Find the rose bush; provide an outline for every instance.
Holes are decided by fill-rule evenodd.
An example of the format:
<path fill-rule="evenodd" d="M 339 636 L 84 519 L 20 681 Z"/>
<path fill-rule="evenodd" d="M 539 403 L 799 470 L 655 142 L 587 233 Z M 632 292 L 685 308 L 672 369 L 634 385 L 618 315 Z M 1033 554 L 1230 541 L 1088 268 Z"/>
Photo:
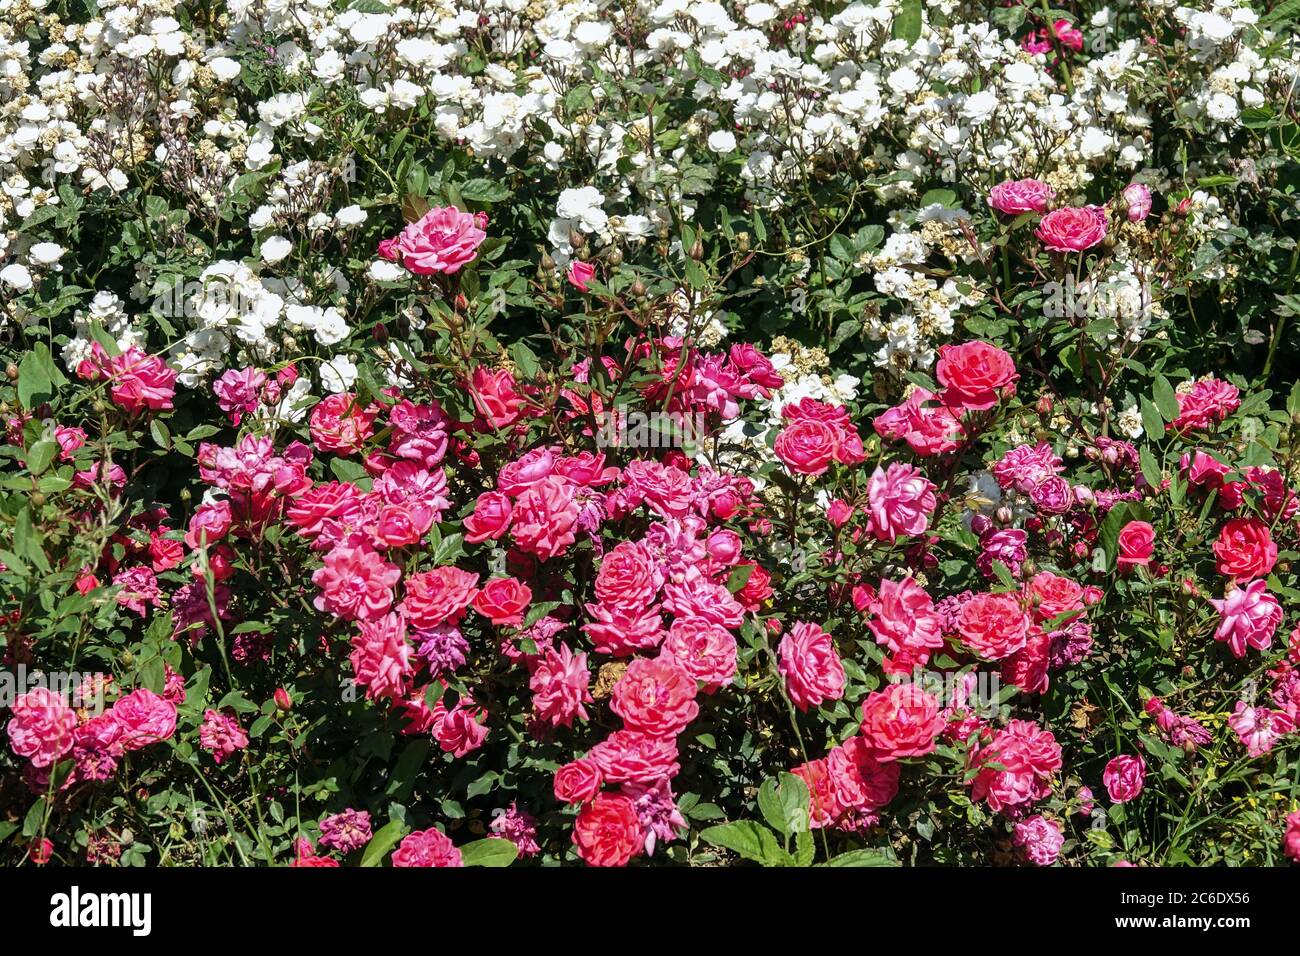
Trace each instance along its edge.
<path fill-rule="evenodd" d="M 1293 100 L 1300 69 L 1294 4 L 1020 5 L 881 3 L 485 3 L 472 10 L 366 0 L 283 5 L 108 0 L 95 6 L 12 3 L 0 28 L 0 346 L 4 351 L 0 585 L 5 699 L 0 700 L 0 860 L 41 863 L 463 866 L 519 864 L 906 863 L 1062 865 L 1276 863 L 1297 857 L 1300 661 L 1297 573 L 1300 388 L 1294 381 L 1300 139 Z"/>

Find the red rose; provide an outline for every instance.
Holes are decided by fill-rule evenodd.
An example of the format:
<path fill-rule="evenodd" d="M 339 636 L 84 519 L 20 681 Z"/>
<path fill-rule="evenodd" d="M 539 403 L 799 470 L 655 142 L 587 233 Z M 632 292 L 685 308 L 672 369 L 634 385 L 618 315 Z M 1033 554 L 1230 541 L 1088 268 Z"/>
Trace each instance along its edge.
<path fill-rule="evenodd" d="M 1272 569 L 1278 556 L 1278 549 L 1271 537 L 1269 526 L 1260 518 L 1252 517 L 1230 519 L 1222 528 L 1219 537 L 1213 546 L 1219 573 L 1229 576 L 1240 582 L 1267 575 Z"/>
<path fill-rule="evenodd" d="M 801 474 L 816 476 L 824 473 L 836 456 L 840 437 L 838 429 L 824 422 L 811 419 L 799 419 L 784 427 L 777 436 L 774 447 L 775 454 L 791 471 Z"/>
<path fill-rule="evenodd" d="M 1008 594 L 981 593 L 975 596 L 963 605 L 957 619 L 957 629 L 965 646 L 986 660 L 1000 660 L 1024 648 L 1028 640 L 1030 619 L 1015 596 Z"/>
<path fill-rule="evenodd" d="M 940 398 L 945 405 L 975 411 L 992 409 L 1000 399 L 1013 396 L 1018 375 L 1009 353 L 982 341 L 971 341 L 957 345 L 944 345 L 939 350 L 940 357 L 935 370 L 937 379 L 944 388 Z"/>
<path fill-rule="evenodd" d="M 601 794 L 581 811 L 575 823 L 572 839 L 582 859 L 592 866 L 625 866 L 640 850 L 644 837 L 632 800 L 622 794 Z"/>
<path fill-rule="evenodd" d="M 520 626 L 523 612 L 528 606 L 532 596 L 530 588 L 513 577 L 505 577 L 489 580 L 475 597 L 471 605 L 475 611 L 489 619 L 494 625 Z"/>
<path fill-rule="evenodd" d="M 640 658 L 633 660 L 613 688 L 610 705 L 612 710 L 622 718 L 628 729 L 662 737 L 676 737 L 699 713 L 695 699 L 698 685 L 690 674 L 677 660 L 661 657 L 652 659 Z"/>
<path fill-rule="evenodd" d="M 557 769 L 554 775 L 553 787 L 556 798 L 562 802 L 571 804 L 586 803 L 592 799 L 599 793 L 602 783 L 602 773 L 595 761 L 590 758 L 583 758 L 571 762 Z"/>
<path fill-rule="evenodd" d="M 1130 521 L 1120 531 L 1117 542 L 1119 552 L 1118 561 L 1119 568 L 1126 569 L 1137 566 L 1147 566 L 1153 552 L 1154 538 L 1154 529 L 1149 523 L 1142 521 Z"/>
<path fill-rule="evenodd" d="M 879 760 L 886 761 L 927 754 L 933 751 L 935 740 L 945 723 L 938 700 L 915 684 L 900 683 L 891 685 L 884 690 L 871 693 L 862 704 L 861 734 L 871 746 Z"/>

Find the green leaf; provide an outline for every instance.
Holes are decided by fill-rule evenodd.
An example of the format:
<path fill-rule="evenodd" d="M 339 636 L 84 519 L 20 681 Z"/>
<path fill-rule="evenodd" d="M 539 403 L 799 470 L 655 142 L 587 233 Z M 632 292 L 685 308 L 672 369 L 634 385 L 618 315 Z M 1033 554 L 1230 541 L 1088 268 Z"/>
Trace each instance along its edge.
<path fill-rule="evenodd" d="M 782 834 L 788 836 L 808 830 L 808 813 L 809 791 L 804 781 L 791 773 L 781 773 L 779 780 L 771 778 L 764 782 L 758 793 L 759 808 L 768 824 Z"/>
<path fill-rule="evenodd" d="M 1144 445 L 1140 451 L 1140 464 L 1142 475 L 1153 489 L 1159 488 L 1163 479 L 1160 467 L 1148 446 Z"/>
<path fill-rule="evenodd" d="M 518 848 L 510 841 L 498 838 L 486 838 L 468 843 L 460 847 L 463 862 L 465 866 L 494 867 L 507 867 L 517 858 Z"/>
<path fill-rule="evenodd" d="M 402 821 L 393 819 L 376 833 L 366 847 L 360 863 L 361 867 L 373 867 L 381 864 L 384 858 L 410 830 Z"/>
<path fill-rule="evenodd" d="M 1153 386 L 1154 400 L 1157 408 L 1166 422 L 1173 422 L 1179 416 L 1179 405 L 1176 391 L 1165 376 L 1157 375 Z"/>
<path fill-rule="evenodd" d="M 774 833 L 770 829 L 752 821 L 738 821 L 706 828 L 700 835 L 708 843 L 731 850 L 744 858 L 768 866 L 779 866 L 789 862 L 789 855 L 780 849 Z"/>
<path fill-rule="evenodd" d="M 46 470 L 53 461 L 60 449 L 58 442 L 53 439 L 43 439 L 33 444 L 26 457 L 27 467 L 31 474 L 39 476 Z"/>
<path fill-rule="evenodd" d="M 923 0 L 903 0 L 900 4 L 892 25 L 892 36 L 896 39 L 901 39 L 910 44 L 914 43 L 921 37 L 923 17 Z"/>
<path fill-rule="evenodd" d="M 834 867 L 896 867 L 900 864 L 883 850 L 869 849 L 859 849 L 843 853 L 829 859 L 824 865 Z"/>

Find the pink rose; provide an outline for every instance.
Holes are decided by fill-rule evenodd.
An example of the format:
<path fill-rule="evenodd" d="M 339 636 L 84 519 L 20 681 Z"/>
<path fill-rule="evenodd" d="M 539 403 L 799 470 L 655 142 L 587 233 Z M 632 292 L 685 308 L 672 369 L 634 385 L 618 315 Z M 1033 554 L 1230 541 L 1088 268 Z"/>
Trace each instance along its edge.
<path fill-rule="evenodd" d="M 571 486 L 564 479 L 551 475 L 526 490 L 516 501 L 512 514 L 511 534 L 517 546 L 522 550 L 543 559 L 552 558 L 565 552 L 576 539 L 575 527 L 579 516 L 579 508 L 574 499 Z"/>
<path fill-rule="evenodd" d="M 784 679 L 787 693 L 793 704 L 803 712 L 828 700 L 836 700 L 842 697 L 845 689 L 845 673 L 831 636 L 816 624 L 800 621 L 793 624 L 780 643 L 778 650 L 779 671 Z"/>
<path fill-rule="evenodd" d="M 523 621 L 523 612 L 527 609 L 532 597 L 530 587 L 513 577 L 502 577 L 489 580 L 474 598 L 471 605 L 474 610 L 488 618 L 494 625 L 519 627 Z"/>
<path fill-rule="evenodd" d="M 1129 521 L 1121 530 L 1117 539 L 1118 555 L 1117 561 L 1119 569 L 1127 569 L 1139 566 L 1148 567 L 1154 548 L 1154 529 L 1150 523 L 1142 521 Z"/>
<path fill-rule="evenodd" d="M 509 370 L 503 369 L 492 371 L 480 365 L 473 373 L 470 392 L 476 411 L 492 428 L 499 429 L 514 424 L 519 418 L 525 403 L 524 399 L 517 393 L 515 381 Z"/>
<path fill-rule="evenodd" d="M 868 483 L 871 533 L 878 539 L 892 542 L 903 536 L 916 536 L 924 533 L 928 526 L 929 518 L 936 506 L 935 487 L 919 470 L 909 464 L 894 462 L 885 470 L 877 466 Z"/>
<path fill-rule="evenodd" d="M 91 381 L 109 380 L 109 394 L 114 403 L 130 414 L 137 414 L 146 410 L 172 410 L 177 374 L 159 357 L 146 354 L 133 345 L 120 355 L 110 357 L 100 343 L 96 342 L 92 345 L 91 357 L 82 361 L 77 368 L 77 373 L 81 378 Z"/>
<path fill-rule="evenodd" d="M 1276 598 L 1268 592 L 1266 582 L 1262 580 L 1253 580 L 1244 588 L 1237 587 L 1228 592 L 1223 599 L 1211 599 L 1210 603 L 1220 612 L 1220 622 L 1214 636 L 1216 641 L 1225 641 L 1236 658 L 1244 657 L 1248 647 L 1266 651 L 1283 616 L 1282 608 Z"/>
<path fill-rule="evenodd" d="M 612 689 L 610 708 L 622 718 L 627 729 L 661 737 L 676 737 L 698 714 L 699 708 L 695 700 L 697 693 L 697 682 L 682 665 L 671 658 L 660 657 L 655 659 L 635 658 Z"/>
<path fill-rule="evenodd" d="M 454 274 L 475 258 L 477 249 L 487 236 L 482 227 L 487 222 L 482 214 L 470 214 L 449 206 L 432 208 L 418 220 L 407 225 L 398 236 L 380 243 L 379 251 L 381 256 L 399 262 L 413 274 L 426 275 L 437 273 Z"/>
<path fill-rule="evenodd" d="M 963 605 L 957 617 L 956 628 L 964 645 L 981 657 L 990 661 L 1003 659 L 1024 648 L 1029 639 L 1030 618 L 1015 595 L 1003 593 L 982 593 L 976 595 Z"/>
<path fill-rule="evenodd" d="M 775 455 L 792 471 L 799 474 L 814 476 L 823 474 L 836 457 L 839 440 L 839 431 L 826 422 L 802 418 L 793 422 L 782 429 L 777 436 L 774 447 Z"/>
<path fill-rule="evenodd" d="M 175 705 L 146 688 L 139 688 L 115 702 L 110 711 L 121 728 L 121 744 L 127 750 L 136 750 L 171 737 L 176 729 L 177 713 Z"/>
<path fill-rule="evenodd" d="M 702 692 L 711 693 L 731 682 L 737 671 L 737 643 L 730 631 L 718 624 L 699 618 L 679 618 L 672 623 L 661 647 L 661 654 L 672 658 L 682 665 L 701 686 Z"/>
<path fill-rule="evenodd" d="M 453 566 L 442 566 L 432 570 L 411 575 L 406 581 L 404 598 L 401 607 L 413 627 L 420 629 L 431 628 L 449 621 L 459 621 L 475 597 L 478 575 Z"/>
<path fill-rule="evenodd" d="M 1037 227 L 1036 234 L 1046 249 L 1063 253 L 1083 251 L 1097 244 L 1106 236 L 1108 227 L 1106 213 L 1103 207 L 1091 205 L 1083 207 L 1066 207 L 1054 210 L 1045 215 Z"/>
<path fill-rule="evenodd" d="M 403 838 L 398 848 L 391 856 L 392 866 L 400 868 L 463 867 L 463 860 L 461 852 L 445 834 L 435 828 L 412 832 Z"/>
<path fill-rule="evenodd" d="M 72 750 L 77 720 L 75 713 L 61 695 L 43 687 L 37 687 L 16 699 L 11 709 L 12 716 L 7 729 L 12 749 L 20 756 L 28 758 L 36 769 L 49 767 Z"/>
<path fill-rule="evenodd" d="M 1048 185 L 1038 179 L 1027 179 L 1004 181 L 993 188 L 987 198 L 988 205 L 997 211 L 1009 215 L 1016 215 L 1028 212 L 1044 212 L 1056 192 Z"/>
<path fill-rule="evenodd" d="M 945 723 L 938 700 L 915 684 L 899 683 L 869 694 L 862 706 L 861 734 L 875 750 L 878 760 L 889 761 L 909 757 L 922 756 L 933 751 L 936 739 Z"/>
<path fill-rule="evenodd" d="M 590 691 L 590 674 L 585 653 L 575 654 L 567 645 L 559 644 L 557 648 L 549 648 L 539 655 L 532 669 L 529 684 L 532 694 L 533 709 L 538 718 L 554 726 L 570 727 L 575 719 L 588 720 L 588 714 L 584 705 L 593 701 Z"/>
<path fill-rule="evenodd" d="M 494 540 L 500 538 L 510 525 L 512 507 L 509 497 L 499 492 L 485 492 L 478 497 L 473 514 L 464 519 L 463 526 L 466 532 L 465 541 L 469 543 L 479 543 L 486 540 Z"/>
<path fill-rule="evenodd" d="M 603 781 L 601 771 L 596 762 L 590 758 L 582 758 L 560 767 L 555 771 L 553 787 L 556 798 L 562 802 L 571 804 L 584 803 L 592 799 L 600 790 Z"/>
<path fill-rule="evenodd" d="M 322 591 L 313 601 L 318 609 L 348 620 L 365 620 L 385 614 L 392 604 L 393 594 L 392 590 L 401 575 L 401 570 L 364 545 L 353 547 L 340 545 L 326 555 L 323 567 L 314 572 L 312 580 Z"/>
<path fill-rule="evenodd" d="M 1122 192 L 1123 198 L 1127 205 L 1127 217 L 1130 222 L 1139 222 L 1145 220 L 1151 212 L 1152 204 L 1152 193 L 1148 187 L 1139 183 L 1131 183 Z"/>
<path fill-rule="evenodd" d="M 577 260 L 572 260 L 566 275 L 567 280 L 580 291 L 584 293 L 588 291 L 588 284 L 595 275 L 595 268 L 593 264 Z"/>
<path fill-rule="evenodd" d="M 1129 802 L 1139 796 L 1143 789 L 1146 769 L 1145 760 L 1139 755 L 1120 755 L 1108 762 L 1103 773 L 1103 781 L 1108 791 L 1111 801 L 1118 804 Z"/>

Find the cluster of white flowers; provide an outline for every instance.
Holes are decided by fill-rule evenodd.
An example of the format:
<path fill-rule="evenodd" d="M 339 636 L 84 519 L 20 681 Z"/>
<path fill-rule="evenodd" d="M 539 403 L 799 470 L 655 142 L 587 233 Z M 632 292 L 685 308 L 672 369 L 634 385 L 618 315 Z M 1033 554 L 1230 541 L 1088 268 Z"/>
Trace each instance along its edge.
<path fill-rule="evenodd" d="M 30 291 L 59 258 L 22 225 L 61 201 L 59 188 L 120 196 L 141 179 L 161 176 L 209 226 L 231 218 L 231 199 L 251 173 L 272 177 L 266 199 L 240 211 L 255 242 L 242 264 L 192 250 L 207 277 L 229 282 L 242 306 L 202 304 L 173 354 L 184 383 L 195 386 L 243 353 L 291 359 L 286 340 L 304 332 L 328 350 L 350 332 L 343 311 L 309 304 L 322 286 L 397 282 L 402 270 L 369 255 L 350 277 L 297 276 L 313 293 L 254 270 L 291 274 L 323 238 L 345 236 L 368 219 L 363 204 L 331 195 L 356 167 L 392 179 L 386 157 L 363 154 L 347 129 L 375 144 L 440 138 L 465 150 L 487 179 L 530 175 L 546 227 L 544 242 L 557 266 L 660 236 L 680 258 L 679 228 L 722 174 L 731 176 L 749 203 L 769 211 L 808 201 L 807 183 L 823 166 L 851 171 L 874 202 L 913 210 L 862 269 L 892 304 L 865 323 L 880 366 L 897 371 L 927 367 L 960 309 L 980 302 L 983 290 L 922 268 L 938 254 L 960 263 L 974 253 L 959 235 L 960 209 L 916 209 L 919 187 L 938 180 L 964 184 L 980 194 L 1002 179 L 1035 175 L 1068 196 L 1102 175 L 1139 173 L 1153 160 L 1149 72 L 1163 52 L 1137 39 L 1110 42 L 1116 15 L 1104 8 L 1087 23 L 1089 58 L 1063 78 L 1052 54 L 1028 52 L 1015 36 L 947 1 L 929 9 L 916 43 L 894 36 L 899 0 L 848 3 L 813 13 L 794 0 L 759 2 L 672 0 L 485 0 L 469 6 L 424 0 L 336 4 L 328 0 L 230 0 L 222 14 L 193 15 L 183 0 L 102 0 L 87 23 L 65 22 L 40 0 L 0 1 L 0 296 Z M 1157 1 L 1151 6 L 1181 28 L 1201 82 L 1172 92 L 1171 109 L 1223 138 L 1241 122 L 1243 111 L 1286 99 L 1296 82 L 1300 60 L 1295 41 L 1275 35 L 1239 0 Z M 1193 204 L 1192 228 L 1223 232 L 1211 196 Z M 693 103 L 689 119 L 662 118 L 655 96 Z M 349 380 L 331 371 L 327 388 Z"/>

